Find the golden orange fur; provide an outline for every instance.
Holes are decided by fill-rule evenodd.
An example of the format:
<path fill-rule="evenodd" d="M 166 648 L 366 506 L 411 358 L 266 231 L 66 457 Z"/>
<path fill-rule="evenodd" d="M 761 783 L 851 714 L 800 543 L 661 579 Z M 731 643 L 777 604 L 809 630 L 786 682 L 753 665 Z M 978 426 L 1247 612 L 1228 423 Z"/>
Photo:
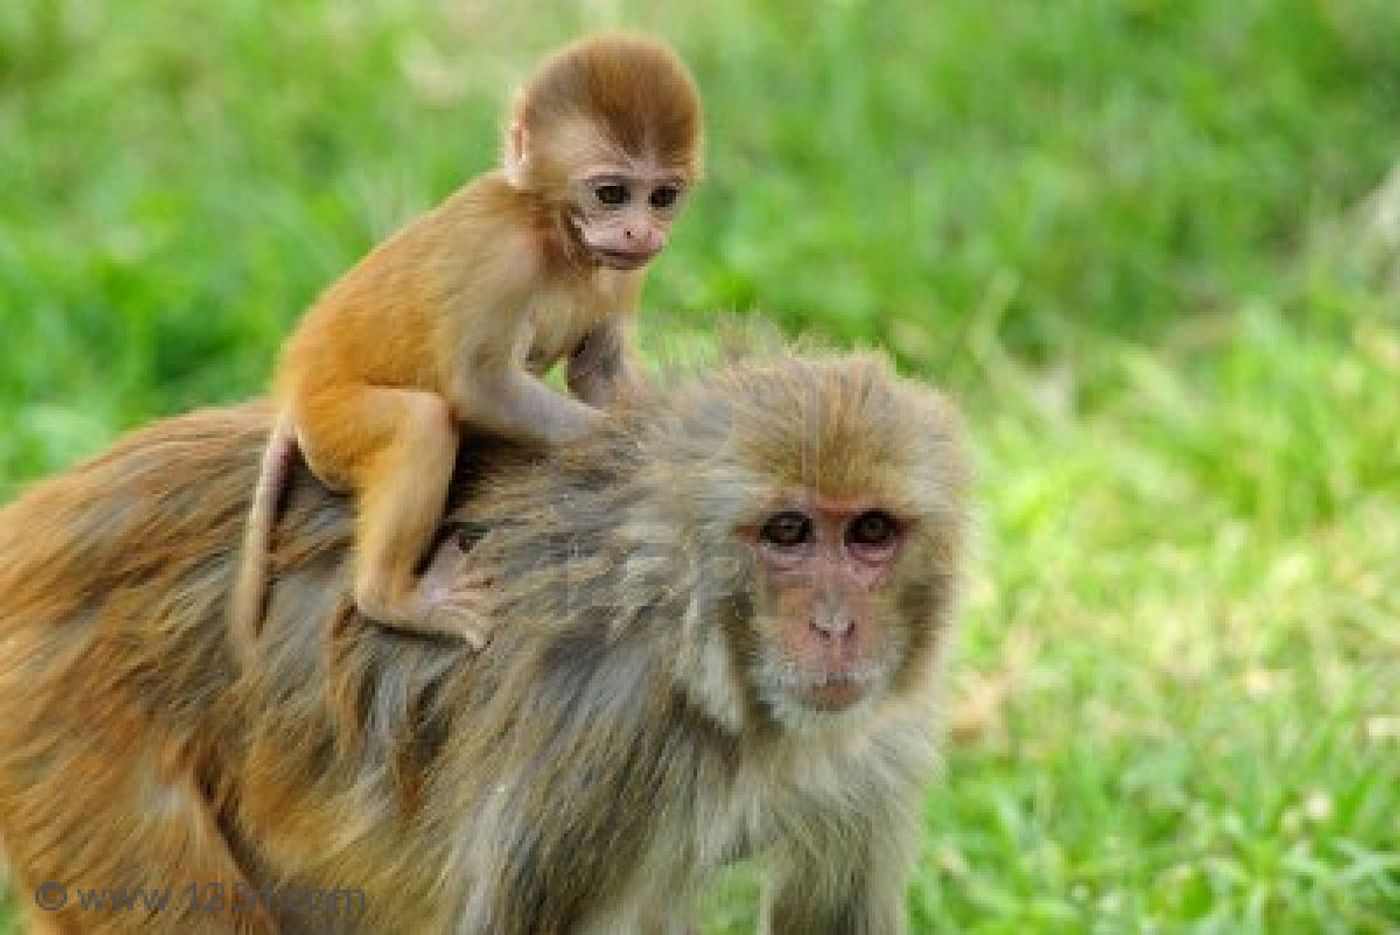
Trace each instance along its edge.
<path fill-rule="evenodd" d="M 298 451 L 323 483 L 354 496 L 357 508 L 356 605 L 391 628 L 464 637 L 478 648 L 485 639 L 485 620 L 470 590 L 444 586 L 462 569 L 464 556 L 451 557 L 433 574 L 418 574 L 442 512 L 461 427 L 547 447 L 577 438 L 599 422 L 598 407 L 613 403 L 638 379 L 630 335 L 646 262 L 662 248 L 684 189 L 699 173 L 700 103 L 693 83 L 675 54 L 657 42 L 615 33 L 583 39 L 549 57 L 521 91 L 510 121 L 505 168 L 483 175 L 375 249 L 320 297 L 283 348 L 273 389 L 282 414 L 264 460 L 246 533 L 244 570 L 232 606 L 234 629 L 250 656 L 262 620 L 272 523 L 288 471 Z M 548 388 L 539 377 L 560 361 L 566 361 L 572 398 Z"/>

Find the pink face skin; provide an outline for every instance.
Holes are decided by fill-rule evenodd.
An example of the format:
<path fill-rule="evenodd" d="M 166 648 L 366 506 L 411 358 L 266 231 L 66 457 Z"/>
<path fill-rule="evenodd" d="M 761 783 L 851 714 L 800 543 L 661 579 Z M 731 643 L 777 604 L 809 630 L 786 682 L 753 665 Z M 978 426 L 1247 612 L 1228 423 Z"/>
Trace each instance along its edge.
<path fill-rule="evenodd" d="M 743 534 L 758 560 L 764 579 L 765 613 L 779 661 L 775 668 L 783 691 L 811 709 L 830 712 L 844 710 L 859 701 L 881 680 L 888 666 L 887 602 L 882 593 L 906 538 L 907 524 L 874 504 L 811 497 L 790 501 L 768 512 Z"/>
<path fill-rule="evenodd" d="M 671 174 L 613 167 L 605 167 L 584 177 L 575 185 L 576 223 L 581 241 L 599 265 L 618 270 L 634 270 L 642 267 L 665 247 L 670 226 L 686 193 L 683 179 Z"/>
<path fill-rule="evenodd" d="M 583 170 L 570 174 L 568 217 L 591 261 L 601 267 L 634 271 L 644 266 L 665 247 L 670 227 L 682 203 L 690 180 L 687 172 L 664 164 L 652 155 L 634 155 L 621 152 L 587 119 L 564 120 L 551 129 L 542 152 L 531 153 L 531 134 L 517 121 L 508 132 L 504 169 L 507 180 L 516 188 L 530 189 L 530 165 L 581 166 Z"/>

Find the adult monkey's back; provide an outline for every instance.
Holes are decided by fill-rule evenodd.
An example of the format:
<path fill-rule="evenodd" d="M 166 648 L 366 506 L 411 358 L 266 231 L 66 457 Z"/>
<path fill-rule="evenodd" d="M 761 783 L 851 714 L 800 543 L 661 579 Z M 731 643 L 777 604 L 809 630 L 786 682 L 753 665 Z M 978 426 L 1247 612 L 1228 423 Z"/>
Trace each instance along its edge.
<path fill-rule="evenodd" d="M 596 435 L 541 462 L 473 456 L 490 474 L 465 511 L 486 533 L 477 555 L 496 580 L 503 626 L 485 653 L 383 633 L 354 615 L 347 592 L 349 509 L 300 475 L 281 523 L 264 664 L 240 678 L 223 629 L 222 605 L 269 415 L 256 406 L 206 412 L 158 424 L 0 511 L 0 825 L 24 903 L 48 881 L 73 895 L 61 912 L 32 914 L 74 929 L 135 927 L 144 917 L 77 906 L 80 888 L 172 887 L 169 907 L 151 920 L 159 931 L 231 930 L 234 917 L 206 899 L 212 882 L 256 909 L 239 920 L 253 930 L 513 933 L 663 931 L 710 868 L 748 852 L 768 852 L 771 879 L 765 907 L 773 932 L 892 932 L 901 929 L 906 879 L 920 827 L 918 801 L 933 752 L 940 667 L 960 567 L 966 474 L 954 414 L 940 396 L 894 377 L 879 358 L 776 359 L 733 366 L 615 419 Z M 307 893 L 341 891 L 308 908 Z"/>

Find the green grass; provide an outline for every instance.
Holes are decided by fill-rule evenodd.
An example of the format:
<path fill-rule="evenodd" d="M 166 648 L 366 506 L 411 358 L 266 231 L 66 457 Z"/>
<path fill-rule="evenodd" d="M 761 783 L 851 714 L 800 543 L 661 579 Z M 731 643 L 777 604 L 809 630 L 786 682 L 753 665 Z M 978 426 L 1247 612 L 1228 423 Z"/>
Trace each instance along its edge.
<path fill-rule="evenodd" d="M 676 327 L 704 328 L 716 311 L 755 308 L 790 329 L 893 348 L 905 368 L 951 387 L 962 397 L 980 450 L 981 546 L 956 673 L 956 710 L 943 778 L 927 795 L 927 843 L 910 898 L 916 931 L 1396 932 L 1400 918 L 1400 231 L 1380 229 L 1364 205 L 1400 156 L 1400 7 L 1391 0 L 1033 0 L 794 4 L 725 0 L 653 10 L 623 2 L 561 4 L 535 19 L 476 3 L 7 0 L 0 20 L 0 497 L 107 444 L 118 431 L 158 415 L 258 392 L 278 341 L 307 301 L 369 246 L 493 159 L 499 102 L 537 53 L 589 25 L 632 24 L 665 31 L 692 61 L 708 100 L 711 177 L 652 278 L 645 303 Z M 712 931 L 741 931 L 752 922 L 752 878 L 737 874 L 708 903 Z"/>

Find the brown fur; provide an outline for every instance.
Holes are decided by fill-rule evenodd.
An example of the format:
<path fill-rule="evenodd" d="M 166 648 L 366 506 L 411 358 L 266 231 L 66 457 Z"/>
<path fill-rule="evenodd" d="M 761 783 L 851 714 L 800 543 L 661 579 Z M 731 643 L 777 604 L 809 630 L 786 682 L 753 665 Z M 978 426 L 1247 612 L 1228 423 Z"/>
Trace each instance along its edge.
<path fill-rule="evenodd" d="M 156 424 L 0 511 L 0 828 L 22 893 L 47 880 L 97 887 L 222 882 L 363 890 L 365 914 L 354 917 L 275 912 L 240 919 L 246 930 L 525 933 L 664 931 L 709 870 L 747 852 L 770 855 L 769 931 L 886 933 L 901 930 L 906 876 L 920 824 L 918 802 L 932 757 L 943 654 L 961 562 L 965 473 L 954 413 L 937 395 L 894 378 L 879 359 L 859 358 L 744 363 L 616 415 L 597 435 L 542 459 L 493 443 L 462 454 L 453 519 L 484 535 L 473 555 L 497 580 L 499 635 L 484 652 L 375 628 L 354 611 L 349 592 L 351 506 L 296 467 L 277 539 L 265 649 L 255 669 L 239 673 L 223 623 L 237 540 L 273 413 L 262 405 L 212 410 Z M 892 678 L 870 702 L 833 716 L 776 706 L 763 661 L 772 644 L 771 604 L 737 530 L 789 483 L 814 492 L 868 495 L 911 519 L 909 539 L 886 592 Z M 232 916 L 157 914 L 143 932 L 232 931 Z M 136 917 L 70 911 L 45 917 L 74 931 L 131 930 Z"/>
<path fill-rule="evenodd" d="M 603 33 L 563 48 L 549 58 L 520 92 L 515 117 L 529 127 L 544 127 L 582 115 L 602 121 L 606 136 L 632 155 L 656 154 L 659 162 L 694 180 L 703 173 L 699 92 L 675 53 L 661 43 L 625 33 Z M 558 179 L 536 176 L 536 184 L 557 191 Z"/>
<path fill-rule="evenodd" d="M 578 437 L 599 422 L 597 407 L 612 403 L 638 379 L 630 335 L 644 271 L 609 267 L 604 253 L 637 249 L 650 256 L 663 245 L 675 208 L 648 208 L 645 193 L 623 210 L 594 205 L 586 180 L 606 177 L 683 187 L 699 169 L 700 102 L 692 81 L 675 55 L 659 43 L 606 33 L 579 41 L 550 57 L 525 86 L 512 114 L 506 169 L 485 174 L 375 249 L 320 297 L 283 348 L 273 391 L 286 416 L 259 482 L 246 533 L 244 567 L 231 612 L 243 655 L 252 658 L 264 610 L 267 557 L 282 475 L 293 441 L 320 480 L 356 498 L 358 551 L 353 590 L 358 608 L 387 625 L 417 632 L 459 635 L 481 645 L 486 620 L 465 591 L 455 596 L 434 590 L 417 572 L 442 513 L 460 425 L 547 447 Z M 572 398 L 549 389 L 537 378 L 567 359 Z"/>

